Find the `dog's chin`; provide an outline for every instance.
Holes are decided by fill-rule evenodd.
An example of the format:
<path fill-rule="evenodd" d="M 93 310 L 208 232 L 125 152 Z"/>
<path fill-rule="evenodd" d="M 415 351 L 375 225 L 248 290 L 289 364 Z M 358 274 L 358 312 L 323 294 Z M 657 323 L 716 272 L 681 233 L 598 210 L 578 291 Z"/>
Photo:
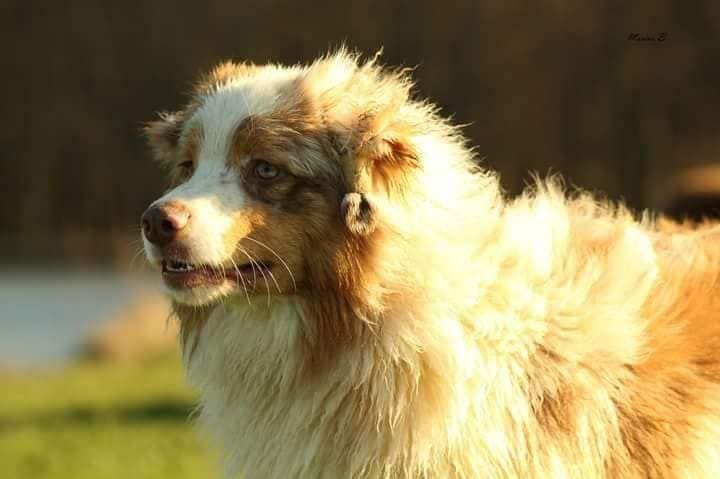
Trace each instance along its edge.
<path fill-rule="evenodd" d="M 207 306 L 218 302 L 236 291 L 236 285 L 229 281 L 218 284 L 202 286 L 198 286 L 190 288 L 179 289 L 171 287 L 165 284 L 165 289 L 167 293 L 175 302 L 190 306 Z"/>

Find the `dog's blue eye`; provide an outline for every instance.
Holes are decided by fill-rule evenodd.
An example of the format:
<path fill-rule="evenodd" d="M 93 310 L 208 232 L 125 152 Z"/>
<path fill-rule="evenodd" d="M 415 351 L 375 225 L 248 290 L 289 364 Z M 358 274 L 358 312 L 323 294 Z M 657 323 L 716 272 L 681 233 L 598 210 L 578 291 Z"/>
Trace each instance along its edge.
<path fill-rule="evenodd" d="M 254 170 L 256 175 L 260 178 L 264 180 L 268 180 L 276 178 L 279 175 L 280 171 L 278 168 L 268 162 L 262 160 L 258 160 L 256 164 Z"/>

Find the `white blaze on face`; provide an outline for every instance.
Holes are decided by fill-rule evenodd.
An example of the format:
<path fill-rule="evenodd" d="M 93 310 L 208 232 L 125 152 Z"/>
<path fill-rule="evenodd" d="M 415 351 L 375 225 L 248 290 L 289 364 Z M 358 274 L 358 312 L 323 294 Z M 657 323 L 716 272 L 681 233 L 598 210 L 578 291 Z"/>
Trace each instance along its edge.
<path fill-rule="evenodd" d="M 233 213 L 243 208 L 247 201 L 246 193 L 242 190 L 237 171 L 227 166 L 224 156 L 212 155 L 199 162 L 196 170 L 191 178 L 162 197 L 155 203 L 162 203 L 172 201 L 182 203 L 188 210 L 191 216 L 183 233 L 183 243 L 192 256 L 191 261 L 197 264 L 222 264 L 227 262 L 229 256 L 233 253 L 222 240 L 233 225 Z"/>

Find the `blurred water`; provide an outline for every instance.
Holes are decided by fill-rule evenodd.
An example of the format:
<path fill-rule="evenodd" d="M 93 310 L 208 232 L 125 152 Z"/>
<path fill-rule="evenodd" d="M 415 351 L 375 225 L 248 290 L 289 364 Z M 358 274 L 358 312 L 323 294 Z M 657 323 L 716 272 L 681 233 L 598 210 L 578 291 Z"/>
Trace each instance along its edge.
<path fill-rule="evenodd" d="M 139 295 L 160 290 L 160 280 L 158 275 L 146 274 L 123 274 L 107 271 L 17 271 L 0 269 L 0 365 L 35 366 L 53 366 L 70 358 L 80 345 L 91 328 L 110 318 Z"/>

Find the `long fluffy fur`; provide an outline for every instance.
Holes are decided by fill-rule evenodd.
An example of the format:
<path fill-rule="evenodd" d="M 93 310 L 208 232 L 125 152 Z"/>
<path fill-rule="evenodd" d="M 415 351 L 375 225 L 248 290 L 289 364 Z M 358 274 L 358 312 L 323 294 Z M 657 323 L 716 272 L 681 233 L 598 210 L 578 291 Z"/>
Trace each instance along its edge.
<path fill-rule="evenodd" d="M 303 253 L 306 277 L 298 291 L 280 295 L 231 298 L 222 305 L 198 308 L 175 305 L 181 321 L 184 355 L 189 378 L 201 391 L 201 423 L 226 453 L 228 471 L 250 478 L 573 478 L 720 477 L 720 229 L 708 227 L 698 231 L 658 227 L 649 220 L 638 222 L 624 209 L 601 204 L 586 194 L 567 196 L 556 181 L 542 181 L 517 200 L 505 200 L 494 175 L 478 169 L 463 137 L 427 104 L 412 100 L 407 73 L 388 71 L 342 52 L 291 70 L 303 80 L 293 94 L 277 101 L 305 106 L 275 111 L 290 118 L 304 145 L 316 144 L 308 162 L 335 161 L 343 165 L 346 191 L 364 191 L 379 216 L 370 234 L 355 234 L 339 219 L 333 219 L 334 236 Z M 197 103 L 218 84 L 271 67 L 226 67 L 220 76 L 205 78 Z M 357 166 L 367 156 L 373 160 L 366 169 Z"/>

